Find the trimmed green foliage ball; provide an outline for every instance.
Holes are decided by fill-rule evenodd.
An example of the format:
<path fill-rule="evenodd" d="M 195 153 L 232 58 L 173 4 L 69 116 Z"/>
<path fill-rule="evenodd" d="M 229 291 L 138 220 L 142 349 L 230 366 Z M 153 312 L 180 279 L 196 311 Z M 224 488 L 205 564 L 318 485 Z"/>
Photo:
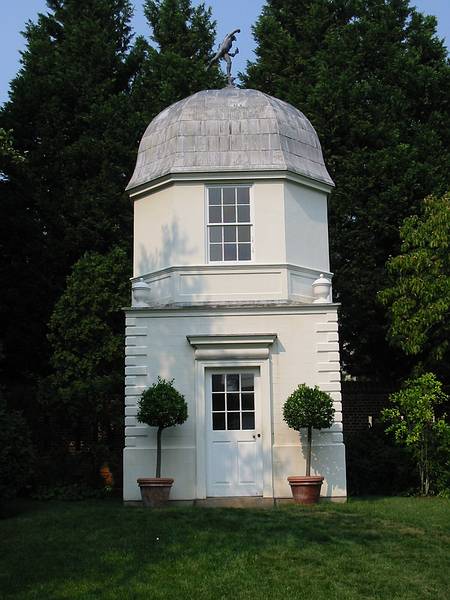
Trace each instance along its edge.
<path fill-rule="evenodd" d="M 321 390 L 316 385 L 313 389 L 305 384 L 301 384 L 297 388 L 288 398 L 285 403 L 283 409 L 283 414 L 285 422 L 293 429 L 298 431 L 303 428 L 314 429 L 320 429 L 329 428 L 333 422 L 334 414 L 333 401 L 329 394 Z"/>
<path fill-rule="evenodd" d="M 139 421 L 153 427 L 157 427 L 163 429 L 176 425 L 180 425 L 186 421 L 188 416 L 187 404 L 183 395 L 178 392 L 173 385 L 173 380 L 168 380 L 158 377 L 157 382 L 143 392 L 138 404 L 138 412 L 137 417 Z"/>

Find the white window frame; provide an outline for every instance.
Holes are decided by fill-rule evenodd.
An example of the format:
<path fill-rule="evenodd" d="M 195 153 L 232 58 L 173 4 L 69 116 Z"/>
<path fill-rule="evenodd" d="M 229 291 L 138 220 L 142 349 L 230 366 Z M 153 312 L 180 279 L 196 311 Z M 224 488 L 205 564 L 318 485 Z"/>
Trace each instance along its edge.
<path fill-rule="evenodd" d="M 253 183 L 212 183 L 205 186 L 205 250 L 208 264 L 213 265 L 243 265 L 251 263 L 255 261 L 254 248 L 254 220 L 253 197 Z M 227 223 L 223 222 L 219 223 L 210 223 L 209 218 L 209 190 L 215 188 L 240 188 L 249 188 L 250 222 L 240 223 L 239 222 Z M 250 226 L 250 259 L 246 260 L 239 260 L 237 257 L 236 260 L 211 260 L 210 255 L 209 231 L 211 227 L 218 226 L 227 226 L 227 225 L 236 227 L 240 225 L 244 225 Z M 222 248 L 224 244 L 224 240 L 222 238 Z M 236 240 L 236 245 L 239 243 Z"/>
<path fill-rule="evenodd" d="M 213 371 L 209 372 L 211 390 L 210 388 L 209 409 L 209 414 L 208 418 L 211 431 L 217 432 L 238 431 L 240 432 L 253 431 L 260 428 L 258 422 L 259 412 L 257 404 L 256 392 L 257 382 L 255 379 L 258 373 L 250 370 L 235 369 L 231 371 Z M 228 382 L 226 379 L 229 375 L 237 375 L 239 378 L 240 386 L 237 391 L 228 391 Z M 224 390 L 216 393 L 213 388 L 213 377 L 218 375 L 225 377 Z M 250 391 L 241 390 L 242 375 L 251 375 L 253 387 Z M 235 413 L 239 415 L 239 428 L 228 428 L 228 413 Z M 228 406 L 228 394 L 237 394 L 239 397 L 239 404 L 237 409 L 230 409 Z M 223 395 L 223 410 L 214 410 L 214 393 Z M 214 414 L 224 414 L 224 428 L 214 428 Z M 253 395 L 253 408 L 249 409 L 242 406 L 243 402 L 242 395 Z M 244 413 L 253 413 L 253 427 L 243 427 Z"/>

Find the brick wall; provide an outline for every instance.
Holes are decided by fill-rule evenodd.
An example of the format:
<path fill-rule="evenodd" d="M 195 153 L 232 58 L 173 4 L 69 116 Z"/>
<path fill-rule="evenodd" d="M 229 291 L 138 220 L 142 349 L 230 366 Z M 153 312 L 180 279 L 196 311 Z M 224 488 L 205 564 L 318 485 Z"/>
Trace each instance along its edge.
<path fill-rule="evenodd" d="M 380 411 L 388 405 L 388 395 L 395 390 L 375 383 L 362 383 L 350 381 L 342 383 L 342 398 L 343 426 L 344 436 L 366 430 L 369 426 L 369 418 L 374 423 L 379 419 Z"/>

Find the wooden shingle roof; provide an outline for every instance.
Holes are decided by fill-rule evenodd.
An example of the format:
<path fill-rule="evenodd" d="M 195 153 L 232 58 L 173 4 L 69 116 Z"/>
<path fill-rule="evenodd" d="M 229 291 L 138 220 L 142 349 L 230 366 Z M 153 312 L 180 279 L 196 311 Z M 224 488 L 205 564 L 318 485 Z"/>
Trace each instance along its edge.
<path fill-rule="evenodd" d="M 287 103 L 256 90 L 229 87 L 219 90 L 207 90 L 199 92 L 166 108 L 150 123 L 141 140 L 135 170 L 126 190 L 131 190 L 169 174 L 254 171 L 289 171 L 332 186 L 333 182 L 325 166 L 318 137 L 311 123 L 299 110 Z"/>

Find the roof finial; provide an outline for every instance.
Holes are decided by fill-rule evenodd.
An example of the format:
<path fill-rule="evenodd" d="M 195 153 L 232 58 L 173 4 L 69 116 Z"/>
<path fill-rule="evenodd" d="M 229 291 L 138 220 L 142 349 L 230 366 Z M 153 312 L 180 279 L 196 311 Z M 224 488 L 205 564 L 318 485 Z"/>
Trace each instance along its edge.
<path fill-rule="evenodd" d="M 231 69 L 232 61 L 231 59 L 239 53 L 239 49 L 237 47 L 234 53 L 230 52 L 233 43 L 236 39 L 235 34 L 240 33 L 240 29 L 236 29 L 226 35 L 218 50 L 216 54 L 209 63 L 207 67 L 208 68 L 215 62 L 223 59 L 227 64 L 227 70 L 228 86 L 234 86 L 234 82 L 235 78 L 231 76 Z"/>

